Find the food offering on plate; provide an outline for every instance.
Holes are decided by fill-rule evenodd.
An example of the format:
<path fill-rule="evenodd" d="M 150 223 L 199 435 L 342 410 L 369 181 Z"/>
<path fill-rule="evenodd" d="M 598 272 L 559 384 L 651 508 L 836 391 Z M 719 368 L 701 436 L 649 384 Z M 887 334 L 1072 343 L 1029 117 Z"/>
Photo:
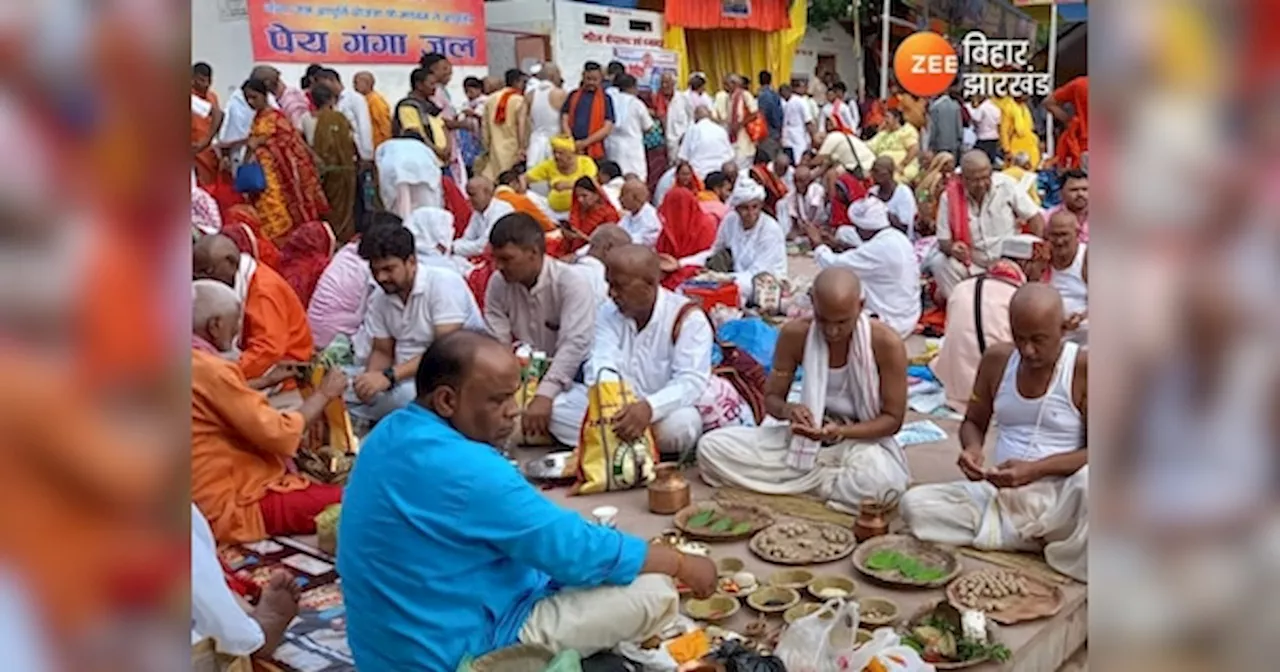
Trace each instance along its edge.
<path fill-rule="evenodd" d="M 732 576 L 745 569 L 745 562 L 739 558 L 735 557 L 724 557 L 717 560 L 717 571 L 719 576 Z"/>
<path fill-rule="evenodd" d="M 724 576 L 720 577 L 718 585 L 718 591 L 725 594 L 733 596 L 746 596 L 756 591 L 759 585 L 754 575 L 749 572 L 738 572 L 731 576 Z"/>
<path fill-rule="evenodd" d="M 1008 647 L 994 641 L 988 623 L 976 623 L 947 602 L 935 602 L 925 607 L 912 618 L 902 637 L 902 643 L 916 650 L 926 662 L 941 670 L 966 668 L 988 661 L 1004 662 L 1012 655 Z M 988 626 L 983 632 L 976 631 L 973 625 Z"/>
<path fill-rule="evenodd" d="M 858 599 L 859 609 L 859 619 L 861 623 L 868 626 L 877 627 L 890 625 L 898 618 L 900 610 L 896 602 L 887 598 L 873 597 L 866 597 Z"/>
<path fill-rule="evenodd" d="M 677 550 L 687 555 L 692 555 L 705 557 L 710 554 L 710 547 L 705 543 L 694 541 L 686 541 L 676 546 Z"/>
<path fill-rule="evenodd" d="M 663 545 L 673 547 L 677 547 L 689 541 L 678 529 L 666 529 L 660 534 L 650 539 L 649 543 L 655 545 Z"/>
<path fill-rule="evenodd" d="M 674 516 L 674 525 L 688 536 L 713 541 L 724 541 L 744 538 L 774 523 L 773 514 L 763 507 L 747 504 L 724 504 L 717 502 L 698 502 L 683 509 Z"/>
<path fill-rule="evenodd" d="M 990 620 L 1007 625 L 1048 617 L 1058 613 L 1063 606 L 1064 598 L 1060 588 L 1041 581 L 1023 573 L 1007 569 L 994 568 L 980 570 L 963 575 L 951 583 L 947 589 L 947 598 L 956 608 L 983 611 Z"/>
<path fill-rule="evenodd" d="M 700 621 L 713 622 L 721 621 L 730 617 L 740 609 L 740 602 L 732 596 L 717 594 L 705 600 L 693 599 L 686 600 L 684 604 L 684 611 L 690 617 Z"/>
<path fill-rule="evenodd" d="M 838 576 L 825 576 L 816 578 L 810 581 L 807 586 L 808 593 L 815 598 L 824 602 L 833 599 L 848 599 L 856 593 L 856 584 L 849 578 Z"/>
<path fill-rule="evenodd" d="M 846 557 L 854 551 L 855 541 L 852 532 L 833 524 L 816 522 L 784 522 L 772 526 L 755 535 L 749 543 L 749 548 L 763 559 L 778 564 L 801 565 L 829 562 Z"/>
<path fill-rule="evenodd" d="M 898 586 L 921 588 L 941 587 L 957 576 L 960 570 L 959 562 L 954 553 L 933 544 L 904 535 L 889 535 L 875 538 L 860 545 L 853 557 L 854 565 L 863 573 L 882 582 Z"/>
<path fill-rule="evenodd" d="M 778 613 L 783 612 L 799 603 L 801 599 L 800 593 L 793 589 L 768 586 L 752 593 L 747 599 L 748 605 L 762 613 Z"/>

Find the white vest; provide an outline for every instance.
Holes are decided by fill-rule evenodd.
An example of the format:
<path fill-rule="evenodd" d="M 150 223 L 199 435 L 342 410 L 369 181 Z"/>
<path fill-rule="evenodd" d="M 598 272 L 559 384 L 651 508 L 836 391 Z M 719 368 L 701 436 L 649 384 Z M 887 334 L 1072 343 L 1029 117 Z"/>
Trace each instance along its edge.
<path fill-rule="evenodd" d="M 1017 372 L 1021 354 L 1014 350 L 1006 365 L 994 404 L 994 417 L 998 430 L 995 452 L 995 465 L 1010 460 L 1036 461 L 1049 456 L 1075 451 L 1084 445 L 1084 425 L 1081 414 L 1074 403 L 1072 393 L 1075 366 L 1079 345 L 1065 341 L 1052 379 L 1044 395 L 1036 399 L 1025 398 L 1017 391 Z"/>
<path fill-rule="evenodd" d="M 1059 292 L 1062 297 L 1066 316 L 1087 311 L 1087 286 L 1083 273 L 1084 261 L 1086 257 L 1086 244 L 1080 243 L 1074 259 L 1069 267 L 1061 270 L 1054 268 L 1051 274 L 1051 283 Z"/>

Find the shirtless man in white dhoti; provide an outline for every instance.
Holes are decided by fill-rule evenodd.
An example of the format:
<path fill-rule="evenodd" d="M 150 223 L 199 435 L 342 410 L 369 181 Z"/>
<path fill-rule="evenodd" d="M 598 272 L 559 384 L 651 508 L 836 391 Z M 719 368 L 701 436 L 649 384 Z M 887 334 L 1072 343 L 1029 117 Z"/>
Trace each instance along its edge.
<path fill-rule="evenodd" d="M 1080 581 L 1087 581 L 1087 351 L 1064 339 L 1064 307 L 1058 291 L 1048 284 L 1032 283 L 1019 288 L 1010 304 L 1010 322 L 1014 343 L 993 345 L 984 353 L 960 435 L 962 451 L 958 463 L 968 481 L 914 487 L 901 498 L 901 512 L 912 533 L 920 539 L 955 545 L 970 545 L 983 550 L 1042 551 L 1049 566 Z M 985 469 L 983 447 L 992 419 L 997 425 L 994 467 Z"/>
<path fill-rule="evenodd" d="M 850 269 L 835 266 L 819 273 L 813 285 L 814 318 L 791 321 L 782 328 L 766 390 L 766 410 L 770 416 L 790 422 L 756 428 L 725 428 L 708 433 L 698 444 L 698 459 L 703 479 L 714 487 L 730 485 L 766 494 L 816 494 L 837 510 L 856 511 L 864 498 L 880 499 L 905 490 L 910 480 L 905 453 L 894 437 L 902 426 L 907 404 L 907 356 L 904 344 L 893 330 L 864 312 L 859 279 Z M 799 403 L 789 403 L 787 399 L 798 365 L 806 371 Z"/>
<path fill-rule="evenodd" d="M 695 404 L 707 393 L 711 372 L 712 328 L 706 316 L 685 298 L 661 287 L 657 254 L 648 247 L 630 244 L 614 248 L 607 257 L 606 270 L 611 302 L 602 306 L 597 317 L 594 346 L 586 366 L 586 384 L 594 383 L 603 371 L 614 370 L 627 382 L 639 400 L 625 406 L 613 422 L 619 440 L 633 440 L 652 427 L 661 454 L 680 455 L 692 450 L 702 433 L 702 418 Z M 588 385 L 575 385 L 573 389 L 557 398 L 552 412 L 551 432 L 564 445 L 576 445 L 588 407 Z"/>

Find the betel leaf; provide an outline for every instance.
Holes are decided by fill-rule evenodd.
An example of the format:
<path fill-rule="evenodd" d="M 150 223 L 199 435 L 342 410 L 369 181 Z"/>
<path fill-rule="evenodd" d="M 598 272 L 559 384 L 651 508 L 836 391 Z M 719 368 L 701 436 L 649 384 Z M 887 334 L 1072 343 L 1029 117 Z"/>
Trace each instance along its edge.
<path fill-rule="evenodd" d="M 868 568 L 875 571 L 887 570 L 896 568 L 901 557 L 899 553 L 889 550 L 882 550 L 874 553 L 869 556 L 866 562 Z"/>
<path fill-rule="evenodd" d="M 741 522 L 736 525 L 731 529 L 732 533 L 736 535 L 745 534 L 752 529 L 752 524 L 749 522 Z"/>
<path fill-rule="evenodd" d="M 728 517 L 722 517 L 709 526 L 709 531 L 720 533 L 729 531 L 734 525 L 734 521 Z"/>
<path fill-rule="evenodd" d="M 715 515 L 715 510 L 707 509 L 696 514 L 688 519 L 687 523 L 690 527 L 697 528 L 706 527 Z"/>
<path fill-rule="evenodd" d="M 922 567 L 920 571 L 915 574 L 912 578 L 919 581 L 929 582 L 930 581 L 935 581 L 946 576 L 946 572 L 942 569 L 931 567 Z"/>

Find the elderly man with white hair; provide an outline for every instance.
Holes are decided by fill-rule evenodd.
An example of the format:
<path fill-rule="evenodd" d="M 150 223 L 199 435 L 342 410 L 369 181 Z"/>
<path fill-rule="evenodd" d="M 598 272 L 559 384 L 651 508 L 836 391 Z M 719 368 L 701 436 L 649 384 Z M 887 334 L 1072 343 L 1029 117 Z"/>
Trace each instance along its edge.
<path fill-rule="evenodd" d="M 722 222 L 715 241 L 707 256 L 712 256 L 727 249 L 732 257 L 734 279 L 739 288 L 742 305 L 749 305 L 754 299 L 754 287 L 757 276 L 768 275 L 780 282 L 787 276 L 786 236 L 783 228 L 773 217 L 763 211 L 765 189 L 749 177 L 740 176 L 729 201 L 730 210 Z"/>
<path fill-rule="evenodd" d="M 725 163 L 737 160 L 735 150 L 726 130 L 712 119 L 712 111 L 706 107 L 698 107 L 694 112 L 695 123 L 686 131 L 676 158 L 681 161 L 688 161 L 699 179 L 705 179 L 708 174 L 720 170 Z"/>
<path fill-rule="evenodd" d="M 866 307 L 871 316 L 878 318 L 904 339 L 913 334 L 921 314 L 920 271 L 912 245 L 904 233 L 891 226 L 886 204 L 877 197 L 869 196 L 850 205 L 848 211 L 859 239 L 858 244 L 847 251 L 836 252 L 823 242 L 822 234 L 812 224 L 806 228 L 806 233 L 815 244 L 814 257 L 820 268 L 843 266 L 853 270 L 861 280 Z"/>

